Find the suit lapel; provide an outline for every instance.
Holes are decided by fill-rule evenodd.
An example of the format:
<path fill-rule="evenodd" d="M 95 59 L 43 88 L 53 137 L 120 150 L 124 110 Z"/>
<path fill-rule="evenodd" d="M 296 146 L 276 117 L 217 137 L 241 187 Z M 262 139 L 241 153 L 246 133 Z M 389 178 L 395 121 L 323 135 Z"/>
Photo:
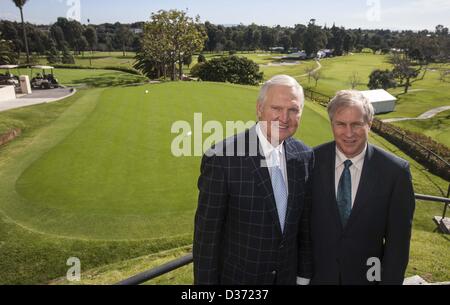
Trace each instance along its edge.
<path fill-rule="evenodd" d="M 288 192 L 287 211 L 285 224 L 286 223 L 290 222 L 290 217 L 295 203 L 293 199 L 294 199 L 294 194 L 296 194 L 296 190 L 298 186 L 296 182 L 296 161 L 297 157 L 295 147 L 293 147 L 291 137 L 285 141 L 284 145 L 286 165 L 288 185 Z M 301 205 L 304 202 L 297 203 Z"/>
<path fill-rule="evenodd" d="M 256 156 L 247 156 L 246 160 L 250 167 L 252 173 L 255 178 L 255 182 L 258 188 L 260 193 L 264 198 L 264 202 L 273 219 L 273 223 L 275 224 L 280 235 L 282 235 L 277 209 L 270 176 L 267 165 L 265 163 L 265 158 L 259 143 L 259 140 L 257 136 L 250 136 L 249 140 L 256 139 L 257 143 L 246 142 L 250 145 L 257 145 L 257 150 L 258 152 Z M 255 126 L 249 130 L 249 133 L 256 132 Z"/>
<path fill-rule="evenodd" d="M 336 183 L 335 179 L 336 161 L 336 145 L 334 141 L 329 147 L 331 149 L 328 153 L 329 158 L 320 161 L 324 163 L 321 166 L 321 171 L 320 175 L 324 180 L 323 182 L 324 194 L 329 194 L 328 202 L 331 204 L 330 209 L 334 216 L 336 229 L 342 232 L 343 228 L 337 203 L 336 196 Z"/>
<path fill-rule="evenodd" d="M 358 188 L 352 210 L 346 228 L 347 231 L 352 225 L 355 221 L 362 209 L 364 209 L 365 204 L 369 201 L 372 196 L 372 192 L 374 183 L 371 183 L 377 179 L 373 176 L 377 173 L 373 159 L 373 148 L 369 143 L 365 157 L 364 163 Z"/>

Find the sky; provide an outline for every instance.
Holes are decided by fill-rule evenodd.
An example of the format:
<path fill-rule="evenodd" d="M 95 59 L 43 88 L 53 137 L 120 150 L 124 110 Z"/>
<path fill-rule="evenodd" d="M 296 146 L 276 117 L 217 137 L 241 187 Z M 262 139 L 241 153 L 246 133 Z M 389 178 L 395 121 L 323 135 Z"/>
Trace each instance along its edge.
<path fill-rule="evenodd" d="M 89 19 L 92 24 L 121 22 L 126 23 L 149 20 L 152 12 L 171 9 L 186 10 L 190 16 L 199 15 L 202 22 L 207 21 L 216 24 L 223 24 L 228 25 L 241 23 L 247 25 L 253 23 L 270 26 L 292 26 L 296 24 L 307 24 L 311 18 L 316 19 L 316 24 L 330 26 L 334 23 L 338 26 L 349 28 L 378 29 L 405 30 L 433 30 L 438 23 L 450 28 L 450 0 L 343 0 L 339 1 L 325 0 L 280 0 L 274 1 L 260 0 L 162 0 L 29 0 L 24 8 L 24 16 L 27 21 L 38 24 L 50 24 L 56 21 L 57 17 L 68 17 L 87 24 Z M 20 13 L 11 0 L 0 0 L 0 19 L 15 21 L 20 21 Z"/>

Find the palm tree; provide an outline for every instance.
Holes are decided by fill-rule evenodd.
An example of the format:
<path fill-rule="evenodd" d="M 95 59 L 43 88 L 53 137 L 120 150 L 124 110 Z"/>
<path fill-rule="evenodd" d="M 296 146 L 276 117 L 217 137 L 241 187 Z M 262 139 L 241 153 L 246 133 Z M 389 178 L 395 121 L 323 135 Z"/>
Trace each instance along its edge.
<path fill-rule="evenodd" d="M 14 4 L 19 8 L 21 16 L 21 20 L 23 29 L 23 37 L 25 45 L 26 50 L 27 62 L 28 64 L 30 61 L 29 51 L 28 44 L 26 30 L 24 21 L 23 12 L 23 7 L 26 3 L 29 0 L 13 0 Z"/>

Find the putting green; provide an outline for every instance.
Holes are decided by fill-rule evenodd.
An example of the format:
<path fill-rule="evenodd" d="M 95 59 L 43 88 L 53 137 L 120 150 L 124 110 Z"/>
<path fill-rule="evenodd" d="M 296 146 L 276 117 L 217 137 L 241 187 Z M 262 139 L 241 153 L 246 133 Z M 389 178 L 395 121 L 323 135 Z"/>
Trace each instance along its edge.
<path fill-rule="evenodd" d="M 15 162 L 5 162 L 0 173 L 0 180 L 4 182 L 0 191 L 0 208 L 13 220 L 26 228 L 43 233 L 76 238 L 117 240 L 158 238 L 162 236 L 174 236 L 192 232 L 197 198 L 197 180 L 199 172 L 200 157 L 175 157 L 171 152 L 171 144 L 176 135 L 171 133 L 171 125 L 178 120 L 187 121 L 193 126 L 194 113 L 203 113 L 203 121 L 216 120 L 220 122 L 241 120 L 245 122 L 255 119 L 255 104 L 258 88 L 212 83 L 168 83 L 163 84 L 124 88 L 98 89 L 81 92 L 75 103 L 54 122 L 33 138 L 23 151 L 17 152 Z M 310 145 L 316 145 L 332 138 L 326 117 L 316 109 L 317 105 L 307 104 L 301 126 L 297 136 Z"/>

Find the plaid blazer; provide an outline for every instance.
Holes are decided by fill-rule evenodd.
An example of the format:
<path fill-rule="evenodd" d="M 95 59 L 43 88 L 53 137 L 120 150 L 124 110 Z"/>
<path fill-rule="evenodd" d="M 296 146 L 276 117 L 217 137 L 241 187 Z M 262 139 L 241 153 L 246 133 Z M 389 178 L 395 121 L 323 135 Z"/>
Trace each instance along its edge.
<path fill-rule="evenodd" d="M 256 133 L 255 126 L 245 132 L 228 139 L 212 148 L 203 158 L 201 166 L 201 174 L 198 181 L 199 194 L 198 207 L 195 218 L 193 253 L 194 259 L 194 283 L 201 285 L 268 285 L 272 284 L 295 285 L 297 276 L 312 278 L 312 258 L 309 226 L 310 208 L 306 197 L 310 195 L 311 176 L 314 159 L 312 150 L 301 142 L 291 138 L 284 142 L 287 169 L 289 194 L 284 234 L 281 229 L 268 168 L 261 165 L 264 160 Z M 244 151 L 237 152 L 240 143 L 245 143 Z M 257 154 L 250 154 L 255 146 Z M 235 153 L 230 156 L 230 151 Z"/>

